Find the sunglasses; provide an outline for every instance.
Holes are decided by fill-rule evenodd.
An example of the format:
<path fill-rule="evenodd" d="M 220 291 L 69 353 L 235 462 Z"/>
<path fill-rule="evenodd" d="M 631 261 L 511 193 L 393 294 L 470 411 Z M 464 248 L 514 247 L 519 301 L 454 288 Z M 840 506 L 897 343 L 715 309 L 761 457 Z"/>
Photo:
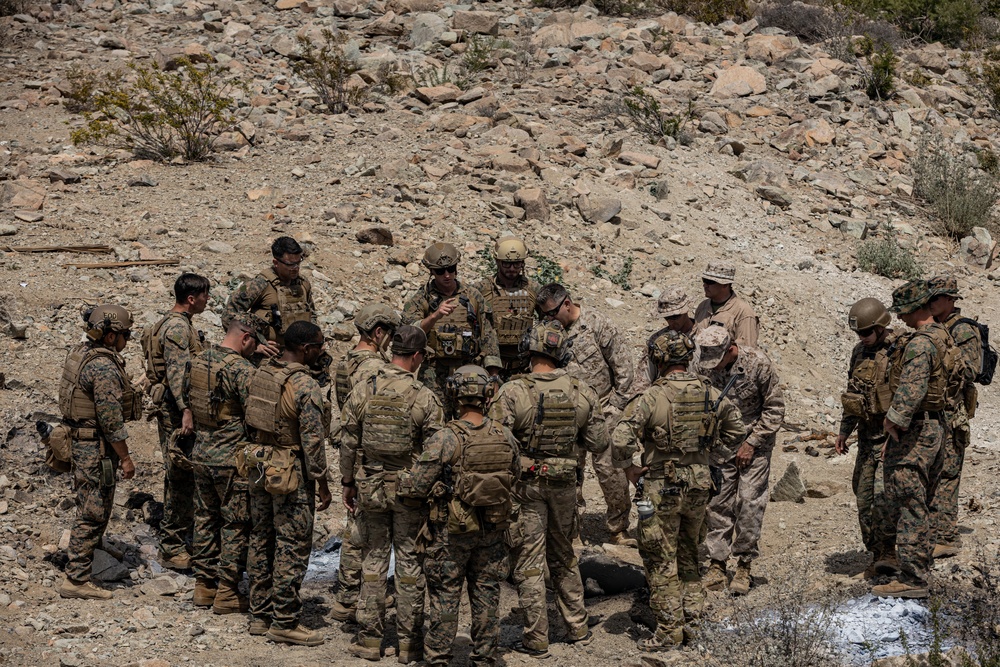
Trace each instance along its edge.
<path fill-rule="evenodd" d="M 525 263 L 522 261 L 504 261 L 502 260 L 499 262 L 501 267 L 508 268 L 523 268 Z"/>
<path fill-rule="evenodd" d="M 871 328 L 855 330 L 859 338 L 864 338 L 869 336 L 876 331 L 874 327 L 869 327 Z"/>
<path fill-rule="evenodd" d="M 710 285 L 718 285 L 719 283 L 715 281 L 707 279 L 702 279 L 703 284 L 707 286 Z"/>
<path fill-rule="evenodd" d="M 283 265 L 290 267 L 295 267 L 300 266 L 303 260 L 301 259 L 297 261 L 292 262 L 288 262 L 281 259 L 276 259 L 276 261 Z"/>
<path fill-rule="evenodd" d="M 556 306 L 550 310 L 540 310 L 543 317 L 550 318 L 555 318 L 565 303 L 565 299 Z"/>
<path fill-rule="evenodd" d="M 433 274 L 439 276 L 443 275 L 447 273 L 453 274 L 457 274 L 457 265 L 451 265 L 453 266 L 432 269 Z"/>

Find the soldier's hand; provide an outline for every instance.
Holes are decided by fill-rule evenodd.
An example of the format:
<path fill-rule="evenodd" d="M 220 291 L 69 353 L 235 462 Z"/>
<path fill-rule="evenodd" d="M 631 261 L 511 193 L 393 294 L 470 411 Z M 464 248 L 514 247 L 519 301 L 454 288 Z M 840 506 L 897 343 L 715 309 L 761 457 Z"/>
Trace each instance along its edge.
<path fill-rule="evenodd" d="M 330 505 L 332 501 L 332 497 L 327 480 L 323 478 L 317 481 L 317 493 L 319 501 L 316 508 L 319 511 L 327 509 Z"/>
<path fill-rule="evenodd" d="M 640 478 L 649 470 L 648 466 L 642 467 L 631 465 L 624 469 L 624 473 L 630 483 L 637 487 Z"/>
<path fill-rule="evenodd" d="M 902 429 L 887 417 L 883 420 L 883 429 L 894 441 L 898 442 L 901 437 Z"/>
<path fill-rule="evenodd" d="M 187 407 L 182 413 L 181 427 L 180 428 L 182 435 L 191 435 L 194 431 L 194 427 L 193 412 Z"/>
<path fill-rule="evenodd" d="M 849 450 L 849 446 L 847 443 L 847 436 L 840 434 L 837 438 L 835 442 L 834 446 L 836 453 L 842 455 L 846 454 Z"/>
<path fill-rule="evenodd" d="M 736 453 L 735 460 L 737 468 L 742 470 L 748 466 L 754 457 L 755 452 L 755 448 L 748 443 L 744 442 L 739 448 Z"/>
<path fill-rule="evenodd" d="M 356 486 L 344 486 L 342 492 L 343 503 L 348 512 L 354 514 L 356 510 L 357 506 L 356 498 L 357 492 Z"/>
<path fill-rule="evenodd" d="M 123 479 L 127 480 L 132 479 L 135 475 L 136 470 L 135 465 L 130 456 L 127 456 L 119 460 Z"/>
<path fill-rule="evenodd" d="M 280 349 L 278 345 L 275 341 L 268 341 L 267 345 L 258 345 L 256 351 L 258 353 L 267 358 L 275 357 L 280 355 Z"/>
<path fill-rule="evenodd" d="M 435 311 L 438 319 L 440 319 L 449 315 L 457 308 L 459 301 L 457 297 L 454 297 L 449 299 L 444 300 Z"/>

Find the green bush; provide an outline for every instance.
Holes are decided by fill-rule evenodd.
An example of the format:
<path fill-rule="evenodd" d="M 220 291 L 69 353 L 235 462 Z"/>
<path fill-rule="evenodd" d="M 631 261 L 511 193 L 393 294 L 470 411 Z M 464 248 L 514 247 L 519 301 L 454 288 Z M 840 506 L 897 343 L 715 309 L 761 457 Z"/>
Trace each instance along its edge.
<path fill-rule="evenodd" d="M 981 19 L 984 15 L 982 6 L 978 0 L 844 0 L 846 5 L 870 17 L 886 19 L 898 26 L 907 34 L 929 41 L 941 41 L 953 46 L 959 45 L 979 30 Z"/>
<path fill-rule="evenodd" d="M 626 92 L 623 97 L 624 109 L 635 129 L 645 136 L 648 141 L 653 144 L 659 143 L 668 137 L 683 143 L 690 142 L 685 136 L 684 129 L 692 114 L 693 102 L 689 101 L 687 109 L 682 114 L 672 114 L 663 110 L 658 100 L 652 95 L 648 93 L 639 85 Z"/>
<path fill-rule="evenodd" d="M 23 13 L 27 11 L 29 5 L 28 0 L 0 0 L 0 17 L 5 17 Z M 4 36 L 0 36 L 0 43 L 4 43 Z"/>
<path fill-rule="evenodd" d="M 562 281 L 563 275 L 562 268 L 558 263 L 541 253 L 533 250 L 529 250 L 528 255 L 535 260 L 537 266 L 533 274 L 533 278 L 541 285 Z"/>
<path fill-rule="evenodd" d="M 317 47 L 308 36 L 298 36 L 299 52 L 292 64 L 293 71 L 301 77 L 316 91 L 328 113 L 337 114 L 346 112 L 350 106 L 362 104 L 367 95 L 367 90 L 362 87 L 348 85 L 351 78 L 360 68 L 356 61 L 348 56 L 343 49 L 348 39 L 345 33 L 334 33 L 327 29 L 322 32 L 324 42 Z"/>
<path fill-rule="evenodd" d="M 920 277 L 923 272 L 911 251 L 899 244 L 894 228 L 890 225 L 885 225 L 883 237 L 876 239 L 869 239 L 861 244 L 857 252 L 857 260 L 859 268 L 866 272 L 894 279 L 915 279 Z"/>
<path fill-rule="evenodd" d="M 156 64 L 149 65 L 132 62 L 127 65 L 128 73 L 119 69 L 100 76 L 93 81 L 93 95 L 81 94 L 80 105 L 92 105 L 93 111 L 81 111 L 87 122 L 84 127 L 70 133 L 74 144 L 96 144 L 130 150 L 138 157 L 166 161 L 179 156 L 195 161 L 206 159 L 212 152 L 219 135 L 234 128 L 243 117 L 231 95 L 236 90 L 248 91 L 246 85 L 238 80 L 226 80 L 227 70 L 212 65 L 197 66 L 182 58 L 176 71 L 163 71 Z"/>
<path fill-rule="evenodd" d="M 74 64 L 67 70 L 66 75 L 69 84 L 68 89 L 63 94 L 65 98 L 61 104 L 71 113 L 81 114 L 85 112 L 91 112 L 96 110 L 94 98 L 99 88 L 101 79 L 98 73 L 92 70 L 84 68 Z"/>
<path fill-rule="evenodd" d="M 968 89 L 976 96 L 986 102 L 995 117 L 1000 118 L 1000 48 L 995 47 L 985 53 L 982 64 L 975 67 L 968 58 L 962 68 L 969 80 Z"/>
<path fill-rule="evenodd" d="M 492 36 L 472 35 L 467 42 L 467 46 L 462 58 L 462 62 L 466 70 L 471 74 L 476 74 L 495 67 L 498 59 L 498 51 L 510 48 L 511 44 L 505 40 L 500 40 Z"/>
<path fill-rule="evenodd" d="M 623 262 L 622 266 L 617 272 L 613 273 L 602 267 L 597 265 L 591 267 L 591 271 L 595 276 L 606 279 L 626 291 L 632 291 L 632 286 L 630 282 L 630 277 L 633 269 L 634 259 L 632 256 L 628 256 Z"/>
<path fill-rule="evenodd" d="M 873 45 L 869 39 L 865 44 L 871 46 L 867 49 L 868 67 L 859 66 L 861 77 L 866 93 L 870 99 L 881 101 L 887 100 L 895 90 L 896 67 L 898 60 L 891 46 L 883 46 L 876 52 Z"/>
<path fill-rule="evenodd" d="M 914 194 L 928 204 L 937 216 L 940 234 L 959 239 L 969 235 L 974 226 L 996 228 L 992 221 L 992 210 L 1000 196 L 997 179 L 993 175 L 969 165 L 964 157 L 950 154 L 939 139 L 935 141 L 922 141 L 912 164 L 914 184 Z"/>

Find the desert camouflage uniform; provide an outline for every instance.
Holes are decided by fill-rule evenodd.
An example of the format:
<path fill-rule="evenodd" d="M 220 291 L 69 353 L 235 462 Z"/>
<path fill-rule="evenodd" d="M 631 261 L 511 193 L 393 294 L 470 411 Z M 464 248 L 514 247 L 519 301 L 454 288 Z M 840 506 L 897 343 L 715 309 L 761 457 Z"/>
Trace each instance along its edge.
<path fill-rule="evenodd" d="M 487 523 L 481 530 L 465 534 L 450 534 L 447 527 L 447 501 L 441 521 L 430 521 L 431 540 L 426 549 L 424 567 L 427 583 L 429 606 L 429 625 L 425 640 L 425 659 L 430 667 L 445 667 L 451 663 L 453 642 L 457 633 L 463 584 L 467 584 L 472 617 L 471 632 L 473 646 L 468 664 L 490 667 L 496 663 L 500 629 L 498 613 L 501 583 L 509 574 L 508 550 L 503 540 L 505 527 Z M 411 469 L 410 475 L 414 496 L 429 497 L 434 483 L 441 479 L 445 464 L 455 465 L 464 442 L 455 429 L 445 427 L 428 440 L 421 455 Z M 520 470 L 517 443 L 510 431 L 487 418 L 479 427 L 468 424 L 473 430 L 488 429 L 492 423 L 502 428 L 514 452 L 509 469 L 516 480 Z"/>
<path fill-rule="evenodd" d="M 247 479 L 237 473 L 237 455 L 248 443 L 242 412 L 235 415 L 215 429 L 204 424 L 212 416 L 199 414 L 200 408 L 192 402 L 196 423 L 196 438 L 191 457 L 194 464 L 195 494 L 194 538 L 192 544 L 192 566 L 196 579 L 217 579 L 236 588 L 246 567 L 250 527 L 249 488 Z M 250 377 L 255 367 L 236 351 L 212 344 L 196 357 L 195 362 L 208 362 L 213 384 L 223 402 L 245 407 L 249 391 Z"/>
<path fill-rule="evenodd" d="M 502 366 L 497 337 L 492 324 L 493 316 L 485 299 L 478 290 L 460 281 L 456 281 L 457 289 L 453 295 L 446 297 L 435 288 L 433 280 L 429 281 L 413 295 L 405 305 L 402 314 L 403 323 L 419 327 L 422 320 L 436 310 L 442 301 L 453 298 L 466 297 L 475 316 L 476 326 L 479 330 L 478 341 L 479 353 L 472 358 L 439 358 L 428 362 L 421 367 L 420 378 L 441 400 L 446 414 L 455 414 L 456 407 L 445 392 L 445 380 L 464 364 L 477 364 L 488 369 Z M 456 309 L 466 309 L 460 303 Z M 428 340 L 432 341 L 432 335 L 428 331 Z"/>
<path fill-rule="evenodd" d="M 664 387 L 668 384 L 696 385 L 699 394 L 707 394 L 711 405 L 718 399 L 719 392 L 691 372 L 675 371 L 656 381 L 652 387 L 631 400 L 612 436 L 614 466 L 625 469 L 631 465 L 650 468 L 644 475 L 644 497 L 652 502 L 655 509 L 654 517 L 639 522 L 639 548 L 650 589 L 650 604 L 657 621 L 654 640 L 666 644 L 679 643 L 677 634 L 684 624 L 699 625 L 705 598 L 698 564 L 698 548 L 712 483 L 709 467 L 709 453 L 723 444 L 722 453 L 715 452 L 715 460 L 731 458 L 733 449 L 743 441 L 746 431 L 737 408 L 727 399 L 723 399 L 718 410 L 718 438 L 697 452 L 684 452 L 670 438 L 670 402 Z M 655 441 L 653 432 L 666 434 L 670 444 Z"/>
<path fill-rule="evenodd" d="M 730 555 L 737 556 L 742 563 L 748 563 L 759 555 L 758 546 L 764 513 L 769 499 L 768 488 L 771 457 L 777 433 L 784 419 L 785 405 L 776 370 L 772 362 L 763 351 L 757 348 L 740 346 L 737 360 L 726 368 L 705 373 L 714 388 L 722 390 L 732 374 L 739 373 L 745 376 L 734 384 L 727 396 L 738 407 L 749 434 L 745 442 L 756 450 L 747 468 L 738 470 L 733 458 L 722 465 L 723 480 L 721 490 L 710 502 L 707 517 L 707 549 L 712 560 L 725 561 Z"/>
<path fill-rule="evenodd" d="M 885 413 L 871 414 L 864 418 L 844 413 L 841 418 L 839 434 L 848 437 L 857 429 L 858 443 L 852 481 L 852 486 L 856 499 L 860 529 L 866 549 L 874 553 L 874 561 L 880 561 L 883 556 L 892 554 L 892 545 L 887 541 L 885 528 L 888 521 L 887 499 L 885 493 L 882 454 L 883 447 L 888 437 L 883 428 Z M 863 360 L 872 359 L 878 354 L 887 354 L 897 335 L 887 328 L 883 338 L 870 348 L 858 342 L 852 352 L 849 364 L 848 375 L 849 381 Z"/>
<path fill-rule="evenodd" d="M 102 489 L 100 482 L 100 461 L 102 457 L 102 449 L 100 440 L 73 440 L 72 447 L 72 467 L 76 496 L 77 518 L 71 530 L 65 574 L 69 580 L 79 583 L 90 581 L 94 551 L 99 545 L 112 515 L 116 485 Z M 100 435 L 106 443 L 103 455 L 111 459 L 116 470 L 119 465 L 119 458 L 109 443 L 128 439 L 128 432 L 124 422 L 123 388 L 130 380 L 110 357 L 101 355 L 91 360 L 80 371 L 78 385 L 83 392 L 93 398 L 96 410 L 96 425 Z M 94 344 L 85 343 L 88 349 Z"/>
<path fill-rule="evenodd" d="M 396 496 L 396 479 L 399 471 L 409 468 L 421 452 L 425 441 L 442 428 L 444 423 L 441 402 L 433 392 L 421 385 L 412 401 L 410 414 L 414 436 L 411 455 L 384 461 L 370 459 L 363 451 L 363 425 L 370 398 L 379 385 L 395 379 L 413 376 L 394 364 L 387 364 L 364 383 L 355 385 L 341 413 L 342 426 L 340 456 L 341 478 L 353 477 L 359 462 L 363 473 L 358 479 L 358 509 L 356 521 L 359 537 L 358 543 L 363 549 L 363 580 L 357 604 L 356 620 L 361 627 L 357 643 L 368 648 L 379 648 L 384 634 L 387 577 L 391 548 L 395 556 L 395 578 L 397 593 L 397 632 L 401 651 L 416 653 L 423 647 L 423 625 L 425 582 L 422 570 L 424 557 L 416 552 L 416 538 L 428 517 L 428 506 L 424 501 Z M 386 509 L 373 509 L 367 491 L 369 481 L 373 483 L 380 479 L 384 482 Z"/>
<path fill-rule="evenodd" d="M 961 388 L 949 389 L 949 404 L 946 410 L 946 417 L 950 430 L 944 439 L 942 468 L 938 485 L 930 508 L 933 533 L 932 539 L 938 544 L 959 546 L 961 542 L 958 532 L 958 507 L 960 478 L 964 463 L 964 457 L 971 438 L 969 421 L 970 417 L 966 409 L 966 394 L 971 393 L 971 405 L 975 403 L 977 390 L 972 382 L 982 364 L 982 344 L 979 332 L 972 324 L 957 321 L 962 317 L 960 309 L 956 307 L 949 319 L 941 324 L 950 332 L 965 362 L 966 372 L 965 383 Z"/>
<path fill-rule="evenodd" d="M 611 319 L 595 310 L 582 306 L 579 318 L 566 329 L 571 348 L 572 359 L 565 369 L 569 375 L 586 383 L 597 393 L 610 431 L 616 423 L 621 411 L 631 394 L 634 364 L 627 342 Z M 628 531 L 630 503 L 628 484 L 623 472 L 612 465 L 611 452 L 610 448 L 592 454 L 591 461 L 607 505 L 606 524 L 611 535 Z M 581 486 L 577 492 L 577 506 L 582 518 L 586 505 Z M 580 450 L 577 463 L 582 470 L 586 466 L 587 451 Z"/>
<path fill-rule="evenodd" d="M 694 317 L 694 326 L 691 336 L 713 324 L 721 326 L 726 329 L 732 340 L 741 347 L 757 347 L 759 332 L 759 320 L 752 306 L 734 293 L 730 298 L 720 306 L 715 306 L 710 299 L 705 299 L 697 306 Z"/>
<path fill-rule="evenodd" d="M 226 331 L 237 312 L 252 312 L 268 323 L 273 325 L 272 308 L 279 307 L 278 296 L 276 290 L 280 289 L 293 294 L 298 290 L 304 290 L 305 304 L 308 314 L 308 319 L 300 316 L 291 317 L 286 313 L 282 313 L 282 331 L 277 331 L 272 325 L 268 330 L 267 336 L 269 341 L 276 341 L 279 345 L 283 345 L 283 332 L 296 320 L 306 319 L 317 325 L 317 317 L 312 295 L 311 284 L 308 279 L 301 275 L 293 280 L 287 285 L 281 284 L 276 287 L 277 277 L 273 270 L 268 268 L 248 282 L 242 283 L 230 296 L 221 315 L 222 327 Z"/>
<path fill-rule="evenodd" d="M 539 474 L 547 459 L 525 459 L 527 445 L 531 442 L 536 417 L 539 391 L 547 391 L 545 386 L 568 375 L 564 369 L 543 373 L 533 373 L 525 378 L 516 378 L 501 387 L 491 406 L 490 417 L 499 420 L 515 434 L 522 451 L 522 475 L 514 490 L 515 522 L 510 529 L 514 567 L 513 577 L 518 589 L 519 603 L 526 617 L 523 644 L 529 649 L 546 650 L 549 644 L 545 578 L 546 565 L 559 610 L 568 628 L 570 639 L 580 639 L 586 635 L 588 617 L 584 604 L 584 591 L 577 559 L 571 542 L 578 531 L 579 518 L 575 508 L 575 480 L 557 481 Z M 584 382 L 580 381 L 576 399 L 576 437 L 572 447 L 598 454 L 608 448 L 607 430 L 597 393 Z M 531 388 L 529 380 L 536 381 L 540 388 Z"/>
<path fill-rule="evenodd" d="M 294 373 L 287 381 L 281 399 L 282 417 L 297 421 L 301 450 L 295 458 L 294 474 L 298 476 L 298 490 L 286 495 L 270 495 L 258 475 L 251 472 L 250 496 L 251 530 L 247 568 L 250 576 L 250 613 L 258 620 L 270 620 L 272 629 L 292 630 L 298 625 L 302 604 L 299 591 L 307 569 L 312 546 L 316 488 L 315 481 L 327 475 L 327 462 L 324 444 L 326 433 L 323 411 L 323 398 L 319 385 L 308 373 L 307 367 L 295 363 L 303 372 Z M 291 364 L 271 359 L 268 363 L 279 366 Z"/>
<path fill-rule="evenodd" d="M 507 303 L 506 295 L 518 296 L 524 295 L 528 303 L 533 304 L 526 311 L 509 313 L 512 315 L 524 317 L 527 324 L 521 334 L 528 330 L 534 317 L 534 300 L 540 289 L 540 285 L 535 281 L 522 275 L 517 281 L 514 289 L 508 289 L 499 285 L 495 276 L 477 283 L 475 287 L 482 295 L 493 317 L 494 329 L 505 314 L 498 311 L 498 306 Z M 515 375 L 529 372 L 528 359 L 519 354 L 517 344 L 509 345 L 500 344 L 498 349 L 502 364 L 501 379 L 505 382 Z"/>

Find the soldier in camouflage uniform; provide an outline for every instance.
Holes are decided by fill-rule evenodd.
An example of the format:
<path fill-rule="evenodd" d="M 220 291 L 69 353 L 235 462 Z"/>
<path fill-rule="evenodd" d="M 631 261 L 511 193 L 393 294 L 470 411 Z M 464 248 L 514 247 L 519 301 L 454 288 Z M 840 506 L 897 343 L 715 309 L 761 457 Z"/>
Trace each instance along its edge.
<path fill-rule="evenodd" d="M 556 282 L 543 287 L 537 296 L 536 305 L 543 317 L 560 322 L 565 329 L 569 340 L 571 359 L 566 368 L 567 374 L 588 384 L 598 393 L 603 413 L 609 428 L 613 428 L 628 398 L 633 380 L 634 361 L 625 338 L 610 318 L 594 309 L 574 303 L 566 288 Z M 610 448 L 591 455 L 591 460 L 607 506 L 606 525 L 610 534 L 609 543 L 637 547 L 637 541 L 628 537 L 630 502 L 627 481 L 623 472 L 612 465 Z M 581 476 L 578 480 L 577 504 L 581 519 L 586 506 L 582 491 L 582 473 L 586 463 L 587 452 L 582 450 L 578 454 L 578 464 Z"/>
<path fill-rule="evenodd" d="M 925 280 L 908 281 L 893 292 L 892 309 L 906 325 L 916 331 L 900 336 L 890 355 L 889 381 L 893 397 L 882 426 L 889 436 L 882 455 L 890 515 L 887 530 L 897 549 L 899 564 L 897 580 L 872 588 L 873 595 L 913 598 L 928 598 L 928 578 L 932 557 L 930 505 L 941 470 L 942 449 L 947 427 L 945 416 L 948 377 L 955 366 L 957 350 L 945 327 L 935 322 L 928 306 L 930 294 Z"/>
<path fill-rule="evenodd" d="M 423 557 L 416 549 L 417 536 L 427 519 L 428 509 L 426 501 L 415 497 L 411 489 L 401 484 L 399 472 L 410 468 L 422 451 L 423 443 L 443 427 L 443 412 L 438 397 L 417 380 L 415 376 L 424 357 L 427 343 L 426 334 L 418 327 L 403 325 L 395 331 L 392 341 L 392 361 L 365 382 L 354 387 L 341 413 L 342 426 L 340 460 L 344 502 L 349 512 L 355 513 L 364 554 L 363 581 L 356 614 L 361 629 L 351 651 L 355 656 L 374 661 L 380 660 L 385 620 L 385 601 L 390 547 L 394 550 L 396 566 L 398 659 L 403 664 L 421 660 L 423 655 L 423 620 L 425 585 L 422 569 Z M 361 474 L 354 479 L 360 459 Z"/>
<path fill-rule="evenodd" d="M 337 366 L 335 384 L 338 409 L 342 410 L 352 389 L 357 385 L 365 383 L 388 362 L 388 348 L 395 330 L 401 324 L 400 315 L 386 304 L 374 303 L 362 307 L 355 317 L 355 324 L 361 338 L 354 348 L 346 353 Z M 348 512 L 341 545 L 336 598 L 329 615 L 337 621 L 354 621 L 362 580 L 362 551 L 357 542 L 358 533 L 354 514 Z M 333 430 L 332 443 L 339 444 L 339 419 Z"/>
<path fill-rule="evenodd" d="M 730 555 L 738 558 L 737 568 L 729 588 L 733 594 L 747 594 L 751 585 L 750 562 L 759 555 L 758 546 L 764 513 L 769 499 L 768 488 L 771 457 L 777 434 L 785 415 L 785 405 L 776 369 L 767 355 L 758 348 L 738 345 L 723 327 L 713 325 L 697 333 L 694 339 L 698 349 L 698 368 L 716 389 L 723 389 L 732 377 L 739 376 L 727 396 L 737 407 L 748 430 L 748 437 L 740 446 L 734 458 L 721 465 L 722 483 L 717 495 L 710 502 L 707 517 L 707 549 L 712 562 L 703 584 L 710 590 L 718 590 L 725 587 L 727 579 L 727 561 Z"/>
<path fill-rule="evenodd" d="M 136 467 L 130 456 L 125 422 L 140 417 L 141 401 L 125 369 L 125 363 L 120 355 L 131 336 L 132 318 L 126 309 L 114 305 L 100 305 L 85 316 L 87 341 L 72 348 L 67 355 L 59 390 L 59 406 L 64 418 L 58 427 L 61 436 L 72 439 L 72 466 L 78 516 L 71 530 L 65 579 L 57 590 L 62 598 L 111 599 L 112 592 L 94 586 L 89 580 L 94 554 L 108 525 L 114 505 L 116 469 L 120 468 L 123 479 L 133 479 Z"/>
<path fill-rule="evenodd" d="M 721 460 L 745 439 L 746 431 L 737 408 L 717 390 L 687 369 L 695 345 L 685 334 L 668 330 L 651 340 L 647 353 L 655 380 L 653 386 L 631 400 L 613 434 L 614 462 L 638 488 L 640 479 L 644 479 L 639 526 L 639 546 L 650 590 L 650 606 L 658 622 L 653 637 L 639 642 L 640 649 L 654 651 L 682 644 L 686 628 L 690 635 L 699 624 L 704 602 L 698 559 L 698 547 L 712 483 L 709 467 L 710 452 Z M 726 447 L 720 453 L 717 448 L 720 442 Z"/>
<path fill-rule="evenodd" d="M 260 367 L 252 376 L 245 414 L 246 425 L 254 430 L 255 444 L 247 450 L 250 487 L 251 532 L 247 567 L 250 577 L 250 634 L 261 635 L 274 642 L 313 646 L 324 643 L 323 637 L 299 624 L 302 605 L 299 591 L 306 572 L 311 551 L 315 510 L 322 510 L 329 506 L 331 499 L 326 476 L 328 471 L 324 444 L 326 433 L 322 392 L 307 368 L 324 352 L 325 340 L 319 327 L 307 321 L 297 321 L 285 330 L 283 354 Z"/>
<path fill-rule="evenodd" d="M 965 375 L 957 386 L 949 388 L 949 404 L 945 411 L 950 431 L 945 438 L 941 477 L 930 509 L 935 542 L 933 558 L 956 556 L 961 547 L 958 524 L 959 486 L 965 455 L 971 439 L 969 420 L 975 415 L 978 393 L 973 380 L 983 366 L 983 350 L 982 339 L 977 325 L 962 314 L 961 309 L 956 307 L 956 301 L 961 298 L 956 281 L 953 277 L 939 276 L 927 281 L 932 296 L 928 305 L 935 320 L 947 328 L 959 350 L 964 363 Z"/>
<path fill-rule="evenodd" d="M 838 436 L 835 443 L 835 451 L 842 455 L 849 451 L 848 439 L 857 428 L 858 447 L 853 475 L 853 489 L 857 499 L 858 515 L 863 541 L 867 550 L 873 553 L 873 562 L 865 571 L 865 578 L 872 578 L 878 569 L 890 568 L 893 572 L 897 564 L 893 545 L 887 540 L 885 528 L 888 521 L 888 510 L 884 491 L 882 457 L 882 452 L 887 436 L 883 430 L 882 423 L 892 397 L 887 380 L 889 351 L 897 336 L 888 326 L 892 318 L 883 304 L 874 298 L 865 298 L 854 304 L 850 310 L 848 320 L 849 326 L 860 337 L 850 356 L 847 391 L 842 395 L 843 412 Z"/>
<path fill-rule="evenodd" d="M 593 453 L 603 452 L 608 446 L 607 432 L 597 393 L 584 382 L 570 376 L 564 368 L 571 358 L 567 345 L 568 337 L 560 322 L 552 320 L 536 324 L 522 341 L 522 353 L 529 355 L 531 374 L 514 379 L 502 386 L 490 409 L 490 415 L 513 432 L 521 448 L 522 475 L 514 490 L 515 520 L 509 531 L 519 603 L 526 619 L 523 639 L 514 647 L 516 651 L 538 658 L 548 657 L 549 642 L 545 574 L 546 566 L 559 610 L 567 627 L 567 642 L 584 645 L 592 641 L 578 561 L 573 550 L 573 537 L 577 534 L 579 518 L 575 510 L 576 460 L 577 447 Z"/>
<path fill-rule="evenodd" d="M 668 331 L 674 331 L 689 336 L 693 335 L 694 322 L 691 316 L 693 301 L 680 286 L 670 286 L 661 292 L 656 303 L 652 309 L 651 320 L 655 321 L 663 318 L 666 322 L 666 326 L 656 331 L 647 339 L 647 344 L 643 349 L 634 373 L 635 380 L 630 391 L 633 396 L 650 387 L 655 378 L 650 378 L 650 373 L 656 370 L 649 362 L 648 354 L 649 346 L 655 339 Z"/>
<path fill-rule="evenodd" d="M 502 381 L 507 381 L 514 375 L 528 372 L 527 361 L 518 353 L 518 345 L 525 332 L 529 330 L 534 322 L 535 298 L 540 288 L 538 284 L 524 275 L 524 270 L 527 248 L 522 240 L 512 236 L 497 239 L 492 255 L 497 265 L 496 276 L 479 282 L 475 286 L 485 299 L 488 308 L 493 314 L 493 322 L 499 344 L 499 353 L 503 366 L 500 376 Z"/>
<path fill-rule="evenodd" d="M 736 295 L 732 286 L 735 280 L 735 267 L 721 263 L 709 263 L 702 275 L 702 281 L 706 298 L 696 307 L 693 333 L 697 333 L 712 325 L 724 327 L 736 344 L 747 347 L 757 347 L 759 332 L 759 320 L 752 306 L 743 299 Z"/>
<path fill-rule="evenodd" d="M 208 302 L 210 285 L 209 279 L 197 274 L 183 273 L 174 283 L 175 304 L 169 313 L 144 332 L 142 341 L 147 377 L 154 383 L 152 391 L 153 405 L 159 407 L 157 414 L 158 434 L 165 467 L 164 484 L 164 514 L 161 524 L 160 556 L 164 566 L 175 569 L 188 569 L 191 563 L 187 542 L 193 531 L 194 509 L 194 477 L 191 468 L 181 459 L 190 452 L 172 451 L 171 436 L 179 429 L 181 435 L 190 436 L 194 431 L 194 420 L 187 396 L 192 357 L 202 351 L 203 335 L 193 327 L 192 316 L 204 312 Z"/>
<path fill-rule="evenodd" d="M 448 388 L 460 410 L 459 417 L 426 441 L 423 451 L 407 475 L 414 496 L 431 499 L 432 507 L 428 527 L 430 535 L 424 564 L 429 602 L 429 627 L 425 639 L 425 661 L 432 667 L 448 667 L 452 657 L 452 644 L 457 633 L 463 584 L 467 584 L 472 617 L 471 634 L 473 647 L 468 664 L 491 667 L 496 664 L 500 630 L 498 613 L 501 583 L 508 575 L 508 553 L 503 538 L 510 521 L 512 485 L 521 472 L 517 443 L 510 431 L 499 422 L 484 416 L 487 402 L 493 393 L 493 383 L 484 368 L 464 365 L 448 381 Z"/>
<path fill-rule="evenodd" d="M 250 526 L 248 481 L 237 469 L 245 448 L 249 444 L 243 420 L 250 387 L 250 377 L 255 368 L 249 360 L 258 346 L 266 344 L 267 323 L 249 313 L 239 313 L 233 319 L 221 345 L 210 345 L 192 360 L 189 397 L 195 423 L 196 437 L 191 456 L 194 469 L 194 535 L 192 543 L 192 566 L 196 580 L 193 603 L 197 606 L 212 607 L 216 614 L 246 612 L 248 601 L 237 592 L 246 564 Z"/>
<path fill-rule="evenodd" d="M 445 395 L 445 380 L 461 365 L 478 363 L 494 374 L 499 374 L 501 366 L 497 338 L 488 304 L 478 290 L 457 280 L 457 275 L 460 253 L 454 245 L 438 242 L 426 249 L 422 262 L 431 274 L 429 281 L 408 300 L 402 314 L 403 322 L 420 327 L 425 333 L 434 352 L 433 360 L 421 369 L 421 379 L 443 402 L 446 416 L 453 414 L 456 408 Z"/>

